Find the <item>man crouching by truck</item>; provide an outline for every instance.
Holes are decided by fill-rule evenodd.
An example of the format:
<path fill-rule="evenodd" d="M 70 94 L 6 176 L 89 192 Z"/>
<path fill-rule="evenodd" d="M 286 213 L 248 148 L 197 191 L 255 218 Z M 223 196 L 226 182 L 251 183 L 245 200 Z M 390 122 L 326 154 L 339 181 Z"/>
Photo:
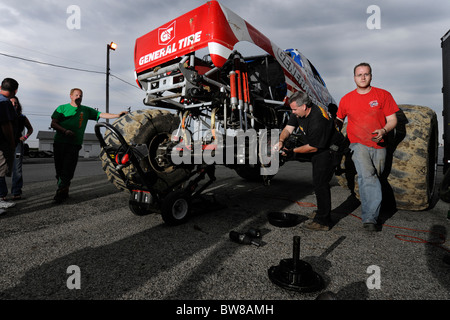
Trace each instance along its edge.
<path fill-rule="evenodd" d="M 299 91 L 291 96 L 289 100 L 290 107 L 292 111 L 290 118 L 286 126 L 281 133 L 279 143 L 275 148 L 282 151 L 282 155 L 286 156 L 298 154 L 306 154 L 311 155 L 313 181 L 317 204 L 317 210 L 313 212 L 312 220 L 302 225 L 307 229 L 317 231 L 327 231 L 330 229 L 331 217 L 331 206 L 330 181 L 333 176 L 336 166 L 340 163 L 342 149 L 345 141 L 344 137 L 337 129 L 331 115 L 323 108 L 313 104 L 311 100 L 306 93 Z M 285 143 L 289 136 L 298 128 L 304 144 L 303 145 L 286 148 Z"/>
<path fill-rule="evenodd" d="M 77 165 L 80 150 L 83 143 L 84 135 L 88 120 L 93 120 L 98 121 L 99 118 L 110 119 L 118 118 L 127 113 L 125 110 L 119 114 L 103 113 L 87 106 L 81 105 L 83 94 L 81 89 L 75 88 L 70 90 L 70 103 L 59 106 L 54 112 L 51 117 L 52 118 L 51 127 L 57 131 L 54 137 L 54 159 L 58 188 L 54 199 L 56 203 L 60 203 L 69 197 L 69 187 Z"/>

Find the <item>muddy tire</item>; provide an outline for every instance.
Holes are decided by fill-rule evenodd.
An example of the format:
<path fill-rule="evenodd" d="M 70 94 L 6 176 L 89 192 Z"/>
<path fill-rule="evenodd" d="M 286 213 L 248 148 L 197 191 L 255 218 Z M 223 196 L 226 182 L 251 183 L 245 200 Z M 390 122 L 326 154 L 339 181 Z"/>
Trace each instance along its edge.
<path fill-rule="evenodd" d="M 182 181 L 190 174 L 190 168 L 172 166 L 163 168 L 158 166 L 155 156 L 158 146 L 162 143 L 169 140 L 173 131 L 177 129 L 179 124 L 179 118 L 168 111 L 162 110 L 153 110 L 149 109 L 134 111 L 129 113 L 119 119 L 112 124 L 123 136 L 127 143 L 142 144 L 146 144 L 149 149 L 149 156 L 141 161 L 141 166 L 145 172 L 153 171 L 155 174 L 155 180 L 152 187 L 156 190 L 165 190 L 170 186 Z M 111 162 L 107 157 L 103 150 L 100 155 L 102 162 L 102 167 L 106 174 L 109 181 L 113 183 L 119 190 L 128 190 L 125 183 Z M 120 145 L 115 135 L 108 130 L 105 131 L 104 139 L 107 145 Z M 133 175 L 135 168 L 131 165 L 123 170 L 126 177 L 132 181 L 136 182 Z"/>
<path fill-rule="evenodd" d="M 438 126 L 436 113 L 428 107 L 411 105 L 399 105 L 400 110 L 397 114 L 398 122 L 395 132 L 389 133 L 388 138 L 386 166 L 383 176 L 387 177 L 388 189 L 392 194 L 397 209 L 416 211 L 428 209 L 430 205 L 435 191 L 437 167 L 438 141 Z M 355 194 L 359 197 L 356 171 L 350 157 L 344 157 L 341 166 L 346 172 L 337 178 L 339 184 L 354 190 Z"/>

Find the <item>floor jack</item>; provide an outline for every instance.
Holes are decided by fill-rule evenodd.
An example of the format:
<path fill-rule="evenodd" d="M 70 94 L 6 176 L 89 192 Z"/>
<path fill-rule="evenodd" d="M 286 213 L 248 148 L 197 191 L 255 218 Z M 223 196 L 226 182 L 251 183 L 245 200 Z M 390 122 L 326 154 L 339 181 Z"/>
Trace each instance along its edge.
<path fill-rule="evenodd" d="M 174 185 L 169 186 L 164 190 L 157 190 L 152 186 L 155 179 L 153 172 L 145 172 L 142 168 L 141 161 L 148 157 L 148 149 L 146 145 L 132 145 L 128 144 L 120 132 L 113 126 L 108 123 L 98 123 L 95 127 L 95 133 L 100 143 L 101 147 L 130 192 L 129 206 L 131 211 L 137 215 L 144 215 L 152 213 L 161 213 L 164 222 L 170 225 L 175 225 L 184 223 L 188 219 L 192 200 L 200 196 L 203 191 L 216 180 L 214 165 L 199 165 L 184 179 L 178 182 Z M 118 139 L 118 145 L 108 145 L 100 131 L 103 126 L 108 130 Z M 133 164 L 135 171 L 131 180 L 122 170 Z M 210 178 L 199 188 L 199 182 L 207 177 Z"/>

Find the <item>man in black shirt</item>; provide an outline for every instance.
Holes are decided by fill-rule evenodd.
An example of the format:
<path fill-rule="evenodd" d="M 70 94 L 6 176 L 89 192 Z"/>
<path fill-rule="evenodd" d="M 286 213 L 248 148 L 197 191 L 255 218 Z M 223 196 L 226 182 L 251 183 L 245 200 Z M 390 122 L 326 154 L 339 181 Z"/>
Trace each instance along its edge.
<path fill-rule="evenodd" d="M 14 157 L 14 152 L 16 144 L 15 141 L 15 130 L 16 112 L 10 100 L 10 98 L 14 97 L 18 89 L 18 84 L 16 80 L 10 78 L 6 78 L 1 82 L 0 95 L 0 177 L 10 176 Z M 7 202 L 0 198 L 0 210 L 3 209 L 9 208 L 15 205 L 13 202 Z"/>
<path fill-rule="evenodd" d="M 317 201 L 317 209 L 313 215 L 313 220 L 304 224 L 304 227 L 311 230 L 327 231 L 330 227 L 331 217 L 331 196 L 329 183 L 334 173 L 335 168 L 339 164 L 340 158 L 334 150 L 341 143 L 344 138 L 340 132 L 336 129 L 332 116 L 323 108 L 313 104 L 306 93 L 299 91 L 290 96 L 289 102 L 292 112 L 288 123 L 281 133 L 279 144 L 275 147 L 283 151 L 282 155 L 286 155 L 290 153 L 299 154 L 306 154 L 311 156 L 314 189 Z M 285 141 L 297 128 L 302 136 L 303 145 L 295 147 L 289 150 L 283 148 Z"/>

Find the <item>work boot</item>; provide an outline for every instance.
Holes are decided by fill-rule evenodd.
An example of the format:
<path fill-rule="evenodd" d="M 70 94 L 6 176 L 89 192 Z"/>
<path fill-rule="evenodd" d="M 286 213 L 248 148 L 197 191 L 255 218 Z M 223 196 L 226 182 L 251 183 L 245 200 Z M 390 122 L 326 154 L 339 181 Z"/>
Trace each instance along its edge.
<path fill-rule="evenodd" d="M 365 223 L 364 222 L 363 227 L 366 231 L 372 232 L 376 232 L 381 230 L 380 229 L 377 224 L 371 223 Z"/>
<path fill-rule="evenodd" d="M 318 212 L 319 211 L 315 210 L 314 211 L 308 214 L 307 217 L 310 219 L 314 219 Z"/>
<path fill-rule="evenodd" d="M 329 231 L 329 226 L 323 225 L 318 223 L 314 221 L 306 221 L 302 226 L 303 228 L 314 231 Z"/>
<path fill-rule="evenodd" d="M 69 187 L 62 187 L 64 188 L 59 188 L 56 193 L 53 199 L 56 203 L 60 203 L 62 202 L 69 197 Z"/>

